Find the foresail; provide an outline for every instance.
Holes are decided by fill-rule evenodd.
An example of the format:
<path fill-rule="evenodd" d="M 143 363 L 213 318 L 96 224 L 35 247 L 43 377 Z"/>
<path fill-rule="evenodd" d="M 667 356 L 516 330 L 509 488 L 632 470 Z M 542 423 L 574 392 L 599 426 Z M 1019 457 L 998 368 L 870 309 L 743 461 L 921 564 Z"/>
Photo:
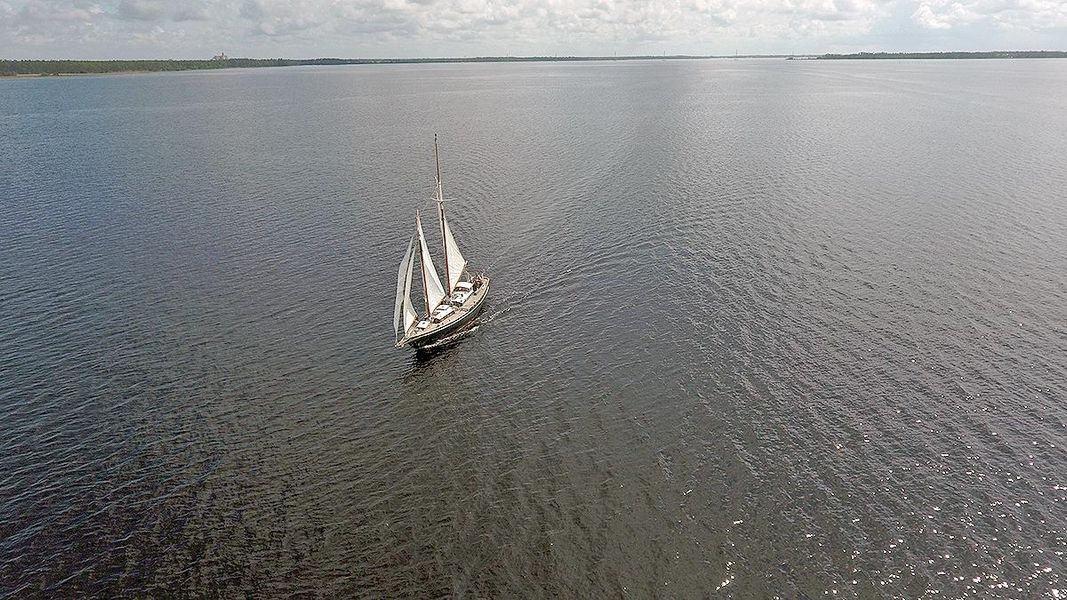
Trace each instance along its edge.
<path fill-rule="evenodd" d="M 445 249 L 447 253 L 448 276 L 449 289 L 453 289 L 461 278 L 465 269 L 467 263 L 459 249 L 446 219 L 443 222 L 443 226 L 445 241 Z"/>
<path fill-rule="evenodd" d="M 404 330 L 406 333 L 417 320 L 417 314 L 413 307 L 409 298 L 405 298 L 403 310 L 404 316 Z"/>
<path fill-rule="evenodd" d="M 427 312 L 431 311 L 439 305 L 446 295 L 442 286 L 438 275 L 433 265 L 422 228 L 421 220 L 417 215 L 417 228 L 420 245 L 420 253 L 427 304 Z"/>
<path fill-rule="evenodd" d="M 402 312 L 403 314 L 403 324 L 405 335 L 417 319 L 417 314 L 412 305 L 410 295 L 411 285 L 414 267 L 413 244 L 410 251 L 412 256 L 408 261 L 407 269 L 404 287 L 404 292 Z"/>
<path fill-rule="evenodd" d="M 410 288 L 412 265 L 413 267 L 414 236 L 409 241 L 409 245 L 399 268 L 398 273 L 397 289 L 394 312 L 394 331 L 396 336 L 399 332 L 399 327 L 404 308 L 411 304 L 408 296 Z M 405 324 L 405 332 L 410 325 Z"/>

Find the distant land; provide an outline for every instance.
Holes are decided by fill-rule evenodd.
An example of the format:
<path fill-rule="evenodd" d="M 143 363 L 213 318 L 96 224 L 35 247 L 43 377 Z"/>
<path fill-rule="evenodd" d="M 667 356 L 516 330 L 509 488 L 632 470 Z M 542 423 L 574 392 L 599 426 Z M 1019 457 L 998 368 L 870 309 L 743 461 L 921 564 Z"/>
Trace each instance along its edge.
<path fill-rule="evenodd" d="M 991 51 L 987 52 L 917 52 L 907 53 L 865 52 L 850 54 L 826 54 L 816 57 L 820 59 L 834 60 L 855 59 L 1002 59 L 1025 58 L 1067 58 L 1067 51 Z"/>
<path fill-rule="evenodd" d="M 995 51 L 991 52 L 936 52 L 904 53 L 864 52 L 852 54 L 794 55 L 652 55 L 616 56 L 534 56 L 518 57 L 504 56 L 437 58 L 346 59 L 336 58 L 292 59 L 217 58 L 201 60 L 0 60 L 0 76 L 39 76 L 176 71 L 295 66 L 401 64 L 428 63 L 560 62 L 593 61 L 720 59 L 746 58 L 824 60 L 919 59 L 1001 59 L 1024 58 L 1067 58 L 1066 51 Z"/>

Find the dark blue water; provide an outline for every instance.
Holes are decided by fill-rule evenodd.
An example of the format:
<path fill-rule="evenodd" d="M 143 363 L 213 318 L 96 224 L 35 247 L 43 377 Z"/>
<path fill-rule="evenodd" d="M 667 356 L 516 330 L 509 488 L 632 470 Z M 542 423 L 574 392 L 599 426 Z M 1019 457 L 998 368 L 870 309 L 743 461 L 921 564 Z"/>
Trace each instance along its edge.
<path fill-rule="evenodd" d="M 1067 589 L 1067 62 L 1059 61 L 723 61 L 357 66 L 0 81 L 0 596 L 723 597 L 1065 597 Z M 489 306 L 474 330 L 426 357 L 393 349 L 391 322 L 396 272 L 418 207 L 431 207 L 433 132 L 439 133 L 452 228 L 470 262 L 494 277 Z"/>

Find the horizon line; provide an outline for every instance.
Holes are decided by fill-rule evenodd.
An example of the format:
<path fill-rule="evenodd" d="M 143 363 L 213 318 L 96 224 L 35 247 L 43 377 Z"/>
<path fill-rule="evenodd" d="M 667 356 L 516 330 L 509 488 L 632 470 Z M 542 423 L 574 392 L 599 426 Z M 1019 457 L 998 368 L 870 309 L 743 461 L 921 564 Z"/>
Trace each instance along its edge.
<path fill-rule="evenodd" d="M 912 50 L 902 51 L 868 50 L 848 52 L 799 52 L 712 54 L 698 54 L 676 53 L 607 55 L 589 54 L 531 54 L 517 55 L 509 54 L 493 55 L 392 57 L 352 57 L 346 58 L 338 56 L 298 57 L 270 56 L 229 56 L 222 53 L 213 57 L 183 58 L 21 58 L 0 58 L 0 62 L 61 62 L 65 61 L 90 62 L 175 61 L 246 60 L 277 60 L 316 61 L 327 60 L 373 62 L 436 61 L 504 60 L 582 59 L 587 60 L 611 60 L 665 58 L 696 59 L 739 58 L 774 58 L 794 56 L 843 56 L 873 54 L 884 55 L 986 54 L 1009 53 L 1063 53 L 1067 51 L 1052 49 L 1017 49 L 975 50 Z M 220 59 L 220 54 L 226 58 Z"/>

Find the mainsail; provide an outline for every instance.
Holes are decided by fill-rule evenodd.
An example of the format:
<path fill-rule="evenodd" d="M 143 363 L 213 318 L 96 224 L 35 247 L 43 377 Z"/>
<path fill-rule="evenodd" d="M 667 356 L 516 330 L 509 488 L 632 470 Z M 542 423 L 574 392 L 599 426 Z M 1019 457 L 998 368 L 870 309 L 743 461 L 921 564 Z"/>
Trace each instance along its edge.
<path fill-rule="evenodd" d="M 417 231 L 420 244 L 420 254 L 423 277 L 424 290 L 428 313 L 439 305 L 446 295 L 436 271 L 433 265 L 424 235 L 420 217 L 417 212 L 416 218 L 417 224 Z"/>
<path fill-rule="evenodd" d="M 435 133 L 434 140 L 434 154 L 436 169 L 435 182 L 438 213 L 441 224 L 441 228 L 448 293 L 452 291 L 462 276 L 466 266 L 466 262 L 455 241 L 447 222 L 444 211 L 444 201 L 437 138 Z"/>
<path fill-rule="evenodd" d="M 403 316 L 403 331 L 407 331 L 417 317 L 411 305 L 410 292 L 413 269 L 414 247 L 414 237 L 412 237 L 398 271 L 397 293 L 394 311 L 394 333 L 399 336 L 401 320 Z"/>
<path fill-rule="evenodd" d="M 452 291 L 461 278 L 466 267 L 466 261 L 460 251 L 442 211 L 441 215 L 443 226 L 445 251 L 447 258 L 446 262 L 448 270 L 448 288 Z"/>

